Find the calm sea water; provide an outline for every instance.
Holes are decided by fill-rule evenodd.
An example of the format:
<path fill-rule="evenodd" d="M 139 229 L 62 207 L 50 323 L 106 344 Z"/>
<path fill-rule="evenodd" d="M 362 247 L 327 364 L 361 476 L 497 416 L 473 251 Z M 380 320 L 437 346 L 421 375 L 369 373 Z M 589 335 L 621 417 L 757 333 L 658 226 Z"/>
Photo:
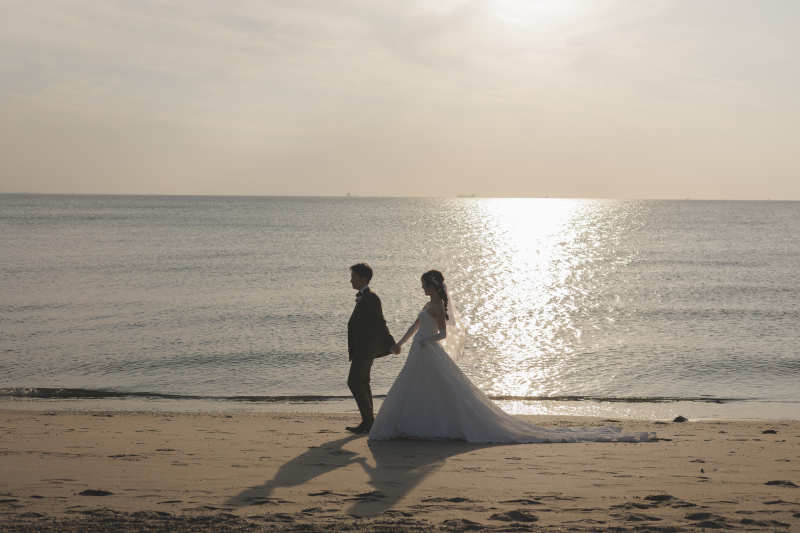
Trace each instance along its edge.
<path fill-rule="evenodd" d="M 78 408 L 184 410 L 356 410 L 347 390 L 346 324 L 354 303 L 348 266 L 366 260 L 376 271 L 371 287 L 382 296 L 385 315 L 395 338 L 401 337 L 426 300 L 419 287 L 420 274 L 433 267 L 443 270 L 468 329 L 467 357 L 460 364 L 469 377 L 511 412 L 615 416 L 800 418 L 800 202 L 625 201 L 538 199 L 451 199 L 0 195 L 0 408 Z M 405 354 L 376 361 L 373 372 L 373 392 L 385 395 L 404 362 Z"/>

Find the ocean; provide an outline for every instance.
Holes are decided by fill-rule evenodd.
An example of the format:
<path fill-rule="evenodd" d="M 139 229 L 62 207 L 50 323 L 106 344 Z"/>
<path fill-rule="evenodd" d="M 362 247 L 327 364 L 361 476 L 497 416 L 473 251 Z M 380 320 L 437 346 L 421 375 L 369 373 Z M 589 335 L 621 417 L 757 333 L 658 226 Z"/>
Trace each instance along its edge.
<path fill-rule="evenodd" d="M 418 278 L 431 267 L 443 271 L 469 333 L 462 370 L 509 413 L 571 416 L 799 419 L 800 405 L 800 202 L 636 201 L 549 199 L 36 195 L 0 194 L 0 409 L 84 409 L 180 411 L 292 411 L 357 412 L 346 385 L 348 366 L 346 328 L 356 295 L 349 283 L 349 266 L 365 260 L 376 272 L 370 286 L 380 295 L 391 332 L 399 340 L 426 301 Z M 378 405 L 405 361 L 404 353 L 377 360 L 373 368 L 372 384 Z"/>

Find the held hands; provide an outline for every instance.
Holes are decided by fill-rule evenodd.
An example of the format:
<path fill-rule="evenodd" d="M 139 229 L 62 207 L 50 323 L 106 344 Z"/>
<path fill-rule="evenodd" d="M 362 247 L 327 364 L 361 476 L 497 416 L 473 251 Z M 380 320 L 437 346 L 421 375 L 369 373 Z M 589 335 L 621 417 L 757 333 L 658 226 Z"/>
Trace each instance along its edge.
<path fill-rule="evenodd" d="M 401 352 L 401 346 L 400 344 L 396 344 L 390 348 L 390 352 L 396 355 L 400 354 Z"/>

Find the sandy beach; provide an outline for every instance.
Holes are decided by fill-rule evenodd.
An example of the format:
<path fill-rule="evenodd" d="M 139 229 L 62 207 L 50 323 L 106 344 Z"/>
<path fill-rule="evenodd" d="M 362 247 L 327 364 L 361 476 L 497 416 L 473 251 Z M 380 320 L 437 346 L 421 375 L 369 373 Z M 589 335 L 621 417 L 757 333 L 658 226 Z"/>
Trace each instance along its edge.
<path fill-rule="evenodd" d="M 485 445 L 460 442 L 372 441 L 343 429 L 354 417 L 343 414 L 238 413 L 228 414 L 37 411 L 0 411 L 0 529 L 7 531 L 108 531 L 112 530 L 229 531 L 601 531 L 609 530 L 686 531 L 713 530 L 800 531 L 800 421 L 665 421 L 524 417 L 542 426 L 619 425 L 626 431 L 655 431 L 658 440 L 647 443 L 610 443 Z"/>

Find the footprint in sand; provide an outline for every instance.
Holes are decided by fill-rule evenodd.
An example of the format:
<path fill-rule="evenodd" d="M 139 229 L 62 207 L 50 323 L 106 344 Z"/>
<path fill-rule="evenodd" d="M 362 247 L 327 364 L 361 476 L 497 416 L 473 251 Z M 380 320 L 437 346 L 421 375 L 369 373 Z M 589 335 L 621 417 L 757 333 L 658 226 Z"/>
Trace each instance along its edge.
<path fill-rule="evenodd" d="M 627 502 L 625 503 L 611 506 L 612 509 L 628 509 L 626 510 L 635 509 L 648 509 L 652 506 L 644 503 L 634 502 Z"/>
<path fill-rule="evenodd" d="M 283 513 L 275 513 L 273 514 L 269 514 L 262 517 L 263 520 L 269 522 L 295 522 L 295 517 L 291 515 Z"/>
<path fill-rule="evenodd" d="M 111 495 L 114 493 L 108 491 L 102 490 L 98 490 L 88 489 L 79 493 L 79 495 L 86 496 L 106 496 Z"/>
<path fill-rule="evenodd" d="M 279 505 L 289 503 L 285 500 L 280 498 L 262 497 L 254 497 L 252 498 L 248 498 L 247 500 L 250 505 Z"/>
<path fill-rule="evenodd" d="M 539 518 L 525 510 L 519 509 L 521 510 L 515 510 L 503 513 L 497 513 L 490 516 L 489 519 L 507 522 L 518 522 L 529 523 L 538 521 Z"/>
<path fill-rule="evenodd" d="M 120 459 L 128 461 L 137 461 L 141 460 L 140 456 L 136 454 L 119 454 L 115 455 L 110 455 L 107 457 L 114 459 Z"/>
<path fill-rule="evenodd" d="M 506 500 L 498 503 L 512 504 L 533 505 L 545 505 L 541 502 L 536 500 L 526 499 L 518 499 L 514 500 Z"/>
<path fill-rule="evenodd" d="M 432 502 L 436 503 L 441 502 L 459 503 L 466 502 L 475 502 L 467 498 L 459 497 L 448 498 L 438 497 L 431 498 L 423 499 L 422 502 L 430 503 Z"/>
<path fill-rule="evenodd" d="M 790 481 L 778 480 L 773 480 L 775 481 L 770 481 L 765 483 L 765 485 L 776 486 L 780 486 L 796 488 L 799 486 Z"/>
<path fill-rule="evenodd" d="M 779 527 L 786 528 L 790 527 L 790 524 L 772 520 L 766 521 L 760 521 L 744 518 L 740 522 L 745 525 L 749 525 L 766 528 L 771 527 Z M 799 516 L 796 513 L 795 517 Z"/>
<path fill-rule="evenodd" d="M 645 497 L 643 500 L 657 503 L 661 503 L 668 502 L 674 499 L 674 497 L 670 495 L 666 494 L 662 494 L 660 495 L 650 495 Z"/>
<path fill-rule="evenodd" d="M 646 521 L 651 522 L 656 521 L 660 521 L 663 519 L 658 517 L 648 515 L 640 514 L 629 514 L 625 519 L 626 521 L 637 522 L 644 522 Z"/>
<path fill-rule="evenodd" d="M 395 518 L 409 518 L 415 516 L 414 513 L 401 511 L 397 510 L 388 510 L 383 513 L 384 516 Z"/>
<path fill-rule="evenodd" d="M 442 523 L 445 527 L 450 528 L 455 531 L 471 531 L 482 530 L 487 529 L 487 526 L 467 519 L 450 519 L 446 520 Z"/>
<path fill-rule="evenodd" d="M 356 455 L 356 453 L 354 452 L 349 451 L 345 450 L 334 450 L 327 453 L 331 454 L 329 455 L 334 455 L 338 456 L 343 455 Z"/>
<path fill-rule="evenodd" d="M 345 501 L 360 501 L 365 502 L 367 501 L 376 502 L 382 499 L 386 498 L 386 495 L 378 491 L 371 491 L 371 492 L 359 494 L 353 497 L 349 498 L 345 498 Z"/>
<path fill-rule="evenodd" d="M 337 493 L 334 492 L 329 490 L 323 490 L 321 491 L 307 494 L 310 496 L 325 496 L 329 495 L 334 496 L 346 496 L 345 494 Z"/>
<path fill-rule="evenodd" d="M 693 513 L 685 516 L 685 519 L 695 522 L 694 526 L 698 528 L 719 529 L 724 528 L 728 528 L 727 520 L 725 517 L 705 512 L 701 512 L 699 513 Z"/>

